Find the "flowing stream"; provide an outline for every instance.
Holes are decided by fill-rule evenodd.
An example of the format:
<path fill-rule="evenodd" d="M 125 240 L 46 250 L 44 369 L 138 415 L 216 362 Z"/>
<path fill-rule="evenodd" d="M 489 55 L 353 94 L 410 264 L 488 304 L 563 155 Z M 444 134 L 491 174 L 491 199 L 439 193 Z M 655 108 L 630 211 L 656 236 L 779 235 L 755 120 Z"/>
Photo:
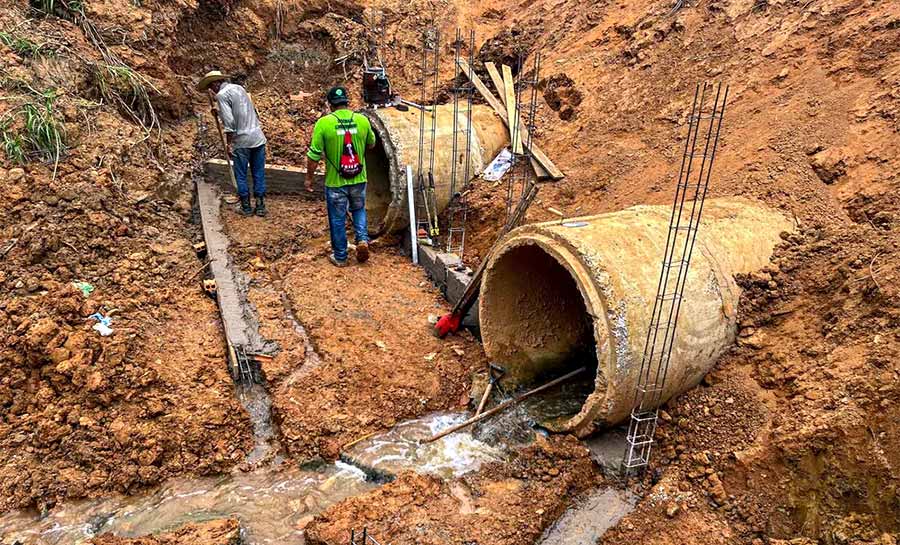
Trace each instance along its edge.
<path fill-rule="evenodd" d="M 329 506 L 346 498 L 366 492 L 379 486 L 371 476 L 373 471 L 386 475 L 407 469 L 447 477 L 458 476 L 476 469 L 483 463 L 502 459 L 502 453 L 462 431 L 430 444 L 419 445 L 418 441 L 463 420 L 467 416 L 462 413 L 438 413 L 404 423 L 391 430 L 358 443 L 345 454 L 351 460 L 358 458 L 366 471 L 355 465 L 341 461 L 312 468 L 277 463 L 245 473 L 237 471 L 223 476 L 195 478 L 175 478 L 152 490 L 131 496 L 112 496 L 98 500 L 75 501 L 57 506 L 42 518 L 32 512 L 15 511 L 0 516 L 0 534 L 4 539 L 44 545 L 77 544 L 99 534 L 109 532 L 122 536 L 133 537 L 172 529 L 185 523 L 233 516 L 239 518 L 248 544 L 303 544 L 303 527 L 314 516 Z"/>

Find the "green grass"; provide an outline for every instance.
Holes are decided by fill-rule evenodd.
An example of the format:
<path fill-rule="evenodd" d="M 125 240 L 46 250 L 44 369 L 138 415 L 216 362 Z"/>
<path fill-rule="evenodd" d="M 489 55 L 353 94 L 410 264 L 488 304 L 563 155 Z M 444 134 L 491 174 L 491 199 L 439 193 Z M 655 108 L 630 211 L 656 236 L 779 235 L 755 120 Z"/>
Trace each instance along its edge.
<path fill-rule="evenodd" d="M 152 127 L 158 123 L 150 97 L 150 92 L 155 90 L 147 80 L 137 72 L 128 66 L 99 63 L 92 66 L 92 76 L 100 97 L 106 101 L 116 104 L 144 127 Z"/>
<path fill-rule="evenodd" d="M 22 164 L 31 159 L 37 159 L 54 162 L 54 169 L 66 148 L 66 140 L 63 122 L 58 118 L 55 103 L 57 97 L 55 91 L 47 91 L 39 95 L 37 100 L 28 101 L 18 108 L 7 113 L 4 117 L 0 126 L 0 143 L 6 156 L 11 162 Z M 17 119 L 21 122 L 14 125 L 19 129 L 16 133 L 11 128 Z"/>
<path fill-rule="evenodd" d="M 14 134 L 9 131 L 7 127 L 3 127 L 0 131 L 0 145 L 8 159 L 13 163 L 21 165 L 25 164 L 27 160 L 24 141 L 21 135 Z"/>
<path fill-rule="evenodd" d="M 56 53 L 54 49 L 44 44 L 38 44 L 24 37 L 14 35 L 5 31 L 0 31 L 0 42 L 8 47 L 22 57 L 31 58 L 36 58 L 50 56 Z"/>
<path fill-rule="evenodd" d="M 62 122 L 57 119 L 54 105 L 56 97 L 55 92 L 51 91 L 44 94 L 42 102 L 30 102 L 25 104 L 22 109 L 25 122 L 25 139 L 32 151 L 36 153 L 44 160 L 58 162 L 59 158 L 65 149 L 64 127 Z"/>
<path fill-rule="evenodd" d="M 84 5 L 82 0 L 29 0 L 30 7 L 45 16 L 54 15 L 61 18 L 72 19 L 75 15 L 84 15 Z"/>

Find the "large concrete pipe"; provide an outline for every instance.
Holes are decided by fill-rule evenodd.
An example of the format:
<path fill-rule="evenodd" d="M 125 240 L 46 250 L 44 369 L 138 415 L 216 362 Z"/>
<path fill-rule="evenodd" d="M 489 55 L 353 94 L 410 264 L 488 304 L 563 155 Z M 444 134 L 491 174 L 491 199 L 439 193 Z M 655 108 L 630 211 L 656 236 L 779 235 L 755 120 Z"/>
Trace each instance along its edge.
<path fill-rule="evenodd" d="M 508 234 L 489 263 L 483 281 L 479 308 L 484 348 L 490 359 L 506 367 L 506 387 L 521 387 L 555 377 L 591 361 L 596 367 L 593 389 L 587 387 L 579 414 L 556 422 L 556 431 L 573 431 L 582 437 L 601 427 L 616 424 L 627 418 L 633 406 L 638 376 L 659 279 L 671 212 L 668 206 L 637 206 L 619 212 L 520 227 Z M 743 198 L 707 199 L 690 265 L 662 402 L 696 385 L 735 338 L 737 306 L 740 292 L 733 275 L 755 271 L 767 264 L 781 232 L 791 230 L 791 221 L 775 211 Z"/>
<path fill-rule="evenodd" d="M 362 111 L 369 118 L 377 136 L 377 146 L 366 154 L 368 178 L 367 197 L 367 209 L 370 234 L 375 235 L 400 231 L 408 226 L 406 166 L 411 165 L 417 181 L 420 125 L 420 110 L 412 108 L 405 112 L 392 108 Z M 477 105 L 472 108 L 472 121 L 469 178 L 479 174 L 508 143 L 508 131 L 492 109 L 486 106 Z M 438 212 L 442 212 L 451 200 L 453 140 L 453 105 L 441 105 L 436 108 L 435 150 L 433 175 Z M 461 191 L 470 180 L 464 180 L 467 123 L 466 107 L 463 103 L 457 115 L 457 174 L 456 191 Z M 430 160 L 432 113 L 425 112 L 425 126 L 423 170 L 428 173 Z"/>

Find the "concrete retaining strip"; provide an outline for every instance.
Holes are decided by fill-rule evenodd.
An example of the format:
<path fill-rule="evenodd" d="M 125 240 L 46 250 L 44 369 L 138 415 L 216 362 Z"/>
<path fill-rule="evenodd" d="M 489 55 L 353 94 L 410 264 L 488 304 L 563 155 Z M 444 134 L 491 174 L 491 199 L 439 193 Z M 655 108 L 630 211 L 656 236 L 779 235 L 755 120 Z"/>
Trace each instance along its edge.
<path fill-rule="evenodd" d="M 304 185 L 306 173 L 305 169 L 293 167 L 276 165 L 267 165 L 265 171 L 267 194 L 299 195 L 310 199 L 324 200 L 324 175 L 318 172 L 315 175 L 314 191 L 311 193 L 306 191 Z M 226 161 L 221 159 L 211 159 L 204 162 L 204 172 L 207 180 L 213 181 L 225 190 L 237 191 L 231 182 Z M 253 184 L 252 175 L 248 173 L 248 183 L 252 191 Z"/>

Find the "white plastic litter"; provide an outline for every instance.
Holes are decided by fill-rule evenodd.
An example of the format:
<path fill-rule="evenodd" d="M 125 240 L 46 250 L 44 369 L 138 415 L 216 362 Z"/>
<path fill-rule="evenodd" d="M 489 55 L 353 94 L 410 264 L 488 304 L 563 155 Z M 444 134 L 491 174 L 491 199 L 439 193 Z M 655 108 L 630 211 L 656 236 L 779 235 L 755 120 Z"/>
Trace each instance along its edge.
<path fill-rule="evenodd" d="M 106 325 L 102 323 L 98 322 L 91 328 L 96 331 L 102 336 L 108 336 L 113 333 L 113 329 Z"/>
<path fill-rule="evenodd" d="M 483 173 L 483 177 L 485 181 L 499 181 L 505 173 L 509 170 L 512 164 L 512 155 L 509 149 L 503 149 L 493 160 L 488 166 Z"/>

